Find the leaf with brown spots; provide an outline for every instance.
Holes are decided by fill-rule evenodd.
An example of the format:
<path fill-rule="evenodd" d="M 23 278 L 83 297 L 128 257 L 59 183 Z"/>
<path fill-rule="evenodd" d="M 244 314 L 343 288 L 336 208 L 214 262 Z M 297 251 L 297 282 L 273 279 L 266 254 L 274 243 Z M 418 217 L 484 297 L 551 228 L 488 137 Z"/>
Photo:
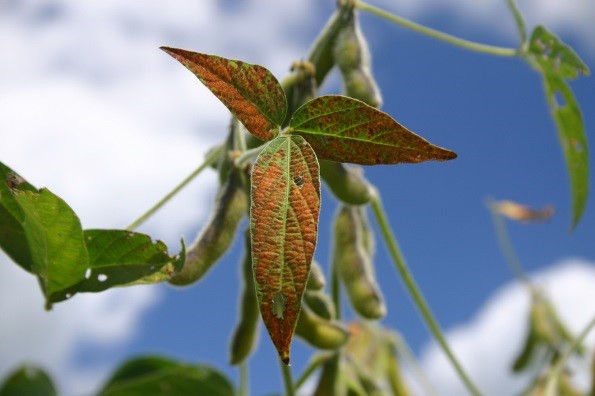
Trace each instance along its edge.
<path fill-rule="evenodd" d="M 290 122 L 290 134 L 303 136 L 313 148 L 319 158 L 340 162 L 349 162 L 367 165 L 406 163 L 416 163 L 431 160 L 449 160 L 458 157 L 455 153 L 432 144 L 401 125 L 388 115 L 358 100 L 343 96 L 321 96 L 303 105 L 295 112 Z"/>
<path fill-rule="evenodd" d="M 289 352 L 291 340 L 300 310 L 302 296 L 308 277 L 317 237 L 317 229 L 320 206 L 320 186 L 318 161 L 314 152 L 308 143 L 300 136 L 281 136 L 268 143 L 259 154 L 252 172 L 250 221 L 252 244 L 252 254 L 256 291 L 263 320 L 271 338 L 282 360 L 287 364 L 289 360 Z"/>
<path fill-rule="evenodd" d="M 180 62 L 200 79 L 225 105 L 244 125 L 253 135 L 262 140 L 271 140 L 278 134 L 279 128 L 283 121 L 287 110 L 286 98 L 282 88 L 275 77 L 264 67 L 222 57 L 166 47 L 160 48 Z"/>

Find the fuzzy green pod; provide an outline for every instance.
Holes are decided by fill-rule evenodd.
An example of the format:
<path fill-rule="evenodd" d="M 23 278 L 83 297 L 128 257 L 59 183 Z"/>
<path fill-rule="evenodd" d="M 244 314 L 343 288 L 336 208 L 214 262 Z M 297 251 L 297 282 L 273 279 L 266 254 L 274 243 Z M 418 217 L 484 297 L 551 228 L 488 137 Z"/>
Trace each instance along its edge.
<path fill-rule="evenodd" d="M 323 289 L 326 283 L 326 281 L 322 270 L 319 264 L 316 260 L 313 260 L 311 264 L 310 271 L 306 287 L 308 291 L 309 289 L 314 291 Z"/>
<path fill-rule="evenodd" d="M 281 84 L 287 99 L 287 111 L 285 120 L 283 124 L 284 126 L 288 124 L 291 117 L 297 108 L 306 102 L 316 97 L 318 90 L 315 78 L 315 68 L 313 64 L 307 61 L 297 61 L 292 64 L 289 76 L 284 79 Z"/>
<path fill-rule="evenodd" d="M 371 259 L 375 252 L 375 237 L 369 222 L 369 220 L 365 208 L 366 207 L 360 206 L 356 208 L 356 215 L 361 227 L 363 236 L 362 241 L 365 250 L 368 254 Z"/>
<path fill-rule="evenodd" d="M 321 177 L 335 196 L 344 203 L 354 205 L 360 205 L 368 203 L 371 198 L 371 188 L 369 182 L 364 178 L 362 168 L 353 166 L 347 166 L 341 163 L 327 160 L 319 160 Z"/>
<path fill-rule="evenodd" d="M 295 334 L 299 336 L 308 343 L 313 346 L 320 349 L 336 349 L 347 343 L 349 336 L 349 331 L 338 322 L 326 320 L 316 315 L 308 306 L 303 305 L 296 325 Z"/>
<path fill-rule="evenodd" d="M 343 78 L 345 91 L 348 96 L 361 100 L 374 107 L 380 107 L 382 104 L 382 99 L 380 91 L 371 71 L 371 58 L 369 48 L 367 42 L 362 33 L 357 14 L 353 12 L 348 21 L 342 28 L 337 37 L 333 50 L 335 62 L 339 68 Z"/>
<path fill-rule="evenodd" d="M 245 254 L 242 265 L 242 270 L 243 288 L 241 296 L 241 309 L 239 313 L 239 320 L 232 337 L 230 352 L 230 365 L 236 365 L 242 363 L 251 353 L 254 349 L 258 336 L 258 329 L 259 311 L 257 298 L 255 290 L 251 256 L 251 247 L 249 230 L 245 234 Z"/>
<path fill-rule="evenodd" d="M 240 171 L 234 168 L 226 182 L 221 186 L 216 198 L 215 207 L 210 219 L 200 233 L 196 240 L 187 250 L 185 263 L 182 269 L 168 281 L 172 284 L 181 286 L 193 283 L 200 279 L 227 250 L 232 242 L 238 225 L 243 216 L 247 213 L 248 205 L 247 195 L 242 185 Z"/>
<path fill-rule="evenodd" d="M 306 290 L 304 294 L 303 301 L 316 314 L 322 318 L 327 320 L 331 320 L 335 318 L 336 314 L 334 305 L 330 297 L 322 291 Z"/>
<path fill-rule="evenodd" d="M 535 333 L 531 328 L 527 335 L 523 348 L 519 354 L 514 361 L 512 368 L 513 372 L 517 373 L 521 372 L 527 368 L 531 362 L 534 356 L 534 353 L 538 344 L 538 340 Z"/>
<path fill-rule="evenodd" d="M 411 394 L 407 385 L 401 373 L 400 366 L 396 357 L 396 351 L 392 350 L 388 355 L 387 373 L 387 379 L 393 396 L 410 396 Z M 388 346 L 389 348 L 394 349 L 392 346 Z"/>
<path fill-rule="evenodd" d="M 341 206 L 336 214 L 334 228 L 335 243 L 334 248 L 334 257 L 335 265 L 346 288 L 351 304 L 357 313 L 368 319 L 381 319 L 386 313 L 386 309 L 382 295 L 377 284 L 369 254 L 365 250 L 363 239 L 364 235 L 357 208 L 352 206 Z"/>

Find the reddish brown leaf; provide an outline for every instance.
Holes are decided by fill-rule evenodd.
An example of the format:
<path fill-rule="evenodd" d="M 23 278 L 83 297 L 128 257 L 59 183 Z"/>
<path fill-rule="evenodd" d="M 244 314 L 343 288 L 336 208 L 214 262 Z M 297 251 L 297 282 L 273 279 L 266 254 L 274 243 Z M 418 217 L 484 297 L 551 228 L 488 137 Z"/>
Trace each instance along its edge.
<path fill-rule="evenodd" d="M 252 174 L 251 209 L 250 217 L 251 225 L 253 266 L 257 293 L 261 315 L 273 342 L 282 360 L 288 364 L 291 340 L 301 306 L 301 299 L 307 280 L 317 238 L 317 228 L 320 206 L 320 191 L 319 168 L 315 153 L 305 140 L 298 136 L 281 136 L 268 143 L 257 158 Z"/>
<path fill-rule="evenodd" d="M 290 122 L 290 133 L 303 136 L 314 149 L 319 158 L 340 162 L 349 162 L 367 165 L 406 163 L 416 163 L 431 160 L 449 160 L 457 157 L 456 153 L 432 144 L 401 125 L 388 115 L 358 100 L 342 96 L 321 96 L 305 104 L 294 113 Z"/>
<path fill-rule="evenodd" d="M 285 117 L 287 106 L 284 92 L 277 80 L 266 68 L 236 60 L 232 60 L 216 56 L 167 47 L 160 48 L 180 62 L 200 79 L 225 105 L 244 125 L 253 135 L 262 140 L 270 140 L 276 136 Z"/>

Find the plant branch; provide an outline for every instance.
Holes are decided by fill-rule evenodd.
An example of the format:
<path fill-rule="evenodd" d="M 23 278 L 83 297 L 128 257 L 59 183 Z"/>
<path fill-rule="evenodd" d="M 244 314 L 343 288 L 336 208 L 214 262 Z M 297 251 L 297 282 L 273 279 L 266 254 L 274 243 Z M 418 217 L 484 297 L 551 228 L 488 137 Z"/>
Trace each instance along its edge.
<path fill-rule="evenodd" d="M 422 369 L 413 352 L 402 336 L 401 334 L 395 333 L 396 339 L 396 352 L 407 360 L 407 364 L 411 367 L 410 368 L 414 373 L 418 380 L 418 381 L 424 390 L 426 395 L 434 396 L 438 395 L 438 393 L 426 374 L 423 369 Z"/>
<path fill-rule="evenodd" d="M 320 354 L 313 357 L 304 371 L 300 376 L 295 383 L 294 388 L 296 390 L 300 388 L 310 377 L 321 365 L 332 357 L 332 355 Z"/>
<path fill-rule="evenodd" d="M 247 396 L 248 392 L 248 367 L 247 360 L 245 360 L 245 361 L 241 363 L 239 367 L 240 375 L 240 379 L 238 392 L 238 396 Z"/>
<path fill-rule="evenodd" d="M 290 365 L 286 364 L 279 358 L 279 362 L 281 369 L 285 388 L 285 392 L 286 396 L 295 396 L 295 394 L 291 372 Z"/>
<path fill-rule="evenodd" d="M 514 56 L 518 55 L 518 50 L 513 48 L 495 46 L 483 44 L 463 39 L 457 37 L 422 25 L 409 20 L 403 17 L 392 14 L 386 11 L 368 4 L 362 1 L 358 0 L 354 2 L 356 7 L 361 10 L 366 11 L 391 21 L 395 23 L 415 31 L 436 39 L 441 40 L 460 47 L 477 52 L 500 56 Z"/>
<path fill-rule="evenodd" d="M 518 280 L 531 289 L 531 284 L 529 279 L 525 272 L 512 244 L 503 218 L 494 210 L 494 205 L 495 201 L 491 198 L 487 198 L 486 203 L 491 214 L 494 227 L 497 237 L 500 249 L 505 259 L 507 265 Z"/>
<path fill-rule="evenodd" d="M 206 157 L 204 161 L 189 175 L 183 180 L 158 202 L 138 218 L 129 225 L 126 229 L 131 231 L 137 228 L 155 213 L 189 183 L 203 170 L 217 160 L 223 149 L 222 145 L 215 147 Z"/>
<path fill-rule="evenodd" d="M 586 337 L 589 333 L 595 326 L 595 318 L 594 316 L 581 332 L 573 341 L 571 345 L 570 345 L 559 359 L 548 376 L 544 394 L 549 395 L 554 395 L 558 393 L 556 391 L 558 380 L 565 367 L 567 360 L 571 356 L 572 352 L 580 346 Z"/>
<path fill-rule="evenodd" d="M 527 40 L 526 28 L 525 24 L 524 19 L 517 5 L 515 0 L 507 0 L 508 6 L 515 20 L 521 43 L 520 48 L 523 48 Z"/>
<path fill-rule="evenodd" d="M 260 152 L 263 149 L 264 145 L 263 145 L 244 151 L 240 156 L 235 159 L 234 164 L 238 167 L 242 168 L 247 164 L 253 160 Z"/>
<path fill-rule="evenodd" d="M 458 375 L 469 391 L 472 395 L 477 396 L 481 394 L 455 356 L 443 334 L 441 329 L 425 300 L 405 262 L 400 250 L 399 246 L 392 232 L 378 192 L 374 187 L 372 193 L 371 205 L 379 226 L 386 245 L 392 258 L 409 293 L 429 329 L 453 366 Z"/>

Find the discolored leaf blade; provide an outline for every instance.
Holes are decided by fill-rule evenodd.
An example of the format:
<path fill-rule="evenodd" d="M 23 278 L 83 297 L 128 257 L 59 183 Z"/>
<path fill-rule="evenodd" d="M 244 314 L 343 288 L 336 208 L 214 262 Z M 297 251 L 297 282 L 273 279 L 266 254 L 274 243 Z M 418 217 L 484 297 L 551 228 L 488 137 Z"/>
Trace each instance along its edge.
<path fill-rule="evenodd" d="M 236 60 L 179 49 L 167 47 L 160 48 L 179 61 L 200 79 L 225 105 L 245 126 L 253 135 L 262 140 L 270 140 L 278 134 L 279 127 L 283 122 L 287 109 L 287 105 L 285 95 L 278 81 L 266 68 Z"/>
<path fill-rule="evenodd" d="M 308 277 L 317 237 L 317 229 L 320 206 L 320 191 L 319 168 L 315 153 L 305 140 L 299 136 L 282 136 L 268 143 L 257 158 L 252 174 L 250 226 L 252 241 L 252 254 L 257 296 L 262 317 L 271 338 L 282 360 L 288 364 L 290 344 L 300 309 L 301 299 Z"/>
<path fill-rule="evenodd" d="M 544 74 L 544 81 L 545 92 L 551 113 L 557 127 L 559 140 L 563 151 L 570 180 L 572 196 L 572 228 L 576 226 L 584 211 L 588 196 L 588 183 L 589 179 L 588 162 L 588 145 L 581 113 L 579 106 L 570 87 L 560 76 L 552 74 Z"/>
<path fill-rule="evenodd" d="M 92 229 L 84 231 L 84 238 L 89 255 L 89 260 L 83 276 L 78 283 L 53 295 L 50 302 L 60 302 L 79 292 L 99 292 L 114 287 L 135 284 L 158 283 L 169 279 L 175 271 L 181 269 L 185 258 L 185 248 L 182 241 L 182 250 L 179 256 L 171 257 L 168 253 L 166 245 L 161 241 L 153 242 L 148 235 L 130 231 L 118 230 Z"/>
<path fill-rule="evenodd" d="M 0 396 L 20 396 L 24 395 L 47 396 L 53 396 L 57 395 L 55 387 L 50 377 L 42 370 L 34 366 L 24 365 L 13 372 L 0 383 Z"/>
<path fill-rule="evenodd" d="M 547 73 L 554 73 L 565 79 L 572 79 L 576 78 L 582 74 L 589 75 L 590 71 L 587 66 L 571 47 L 567 45 L 554 34 L 541 25 L 539 25 L 533 31 L 530 39 L 528 51 L 529 56 L 538 64 L 540 68 Z"/>
<path fill-rule="evenodd" d="M 322 96 L 304 104 L 294 114 L 290 122 L 290 134 L 302 136 L 312 147 L 319 158 L 339 162 L 349 162 L 367 165 L 406 163 L 415 163 L 431 160 L 449 160 L 457 157 L 454 152 L 435 146 L 398 123 L 390 116 L 358 100 L 343 96 Z"/>
<path fill-rule="evenodd" d="M 130 360 L 121 365 L 110 378 L 98 394 L 100 396 L 147 396 L 170 395 L 199 395 L 234 396 L 234 387 L 228 379 L 216 370 L 206 365 L 192 365 L 157 356 L 141 356 Z"/>

